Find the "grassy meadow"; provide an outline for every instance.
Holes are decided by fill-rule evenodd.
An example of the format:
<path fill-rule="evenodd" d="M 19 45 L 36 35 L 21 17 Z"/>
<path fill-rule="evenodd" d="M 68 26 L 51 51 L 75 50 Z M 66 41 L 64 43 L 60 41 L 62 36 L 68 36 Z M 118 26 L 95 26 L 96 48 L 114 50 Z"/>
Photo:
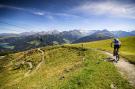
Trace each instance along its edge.
<path fill-rule="evenodd" d="M 133 89 L 127 81 L 122 78 L 120 74 L 114 66 L 113 63 L 103 61 L 103 59 L 107 57 L 107 56 L 98 51 L 90 49 L 87 49 L 79 47 L 59 46 L 56 46 L 52 47 L 41 48 L 44 52 L 44 62 L 39 66 L 38 70 L 35 71 L 36 68 L 38 64 L 42 61 L 41 58 L 41 54 L 38 50 L 34 49 L 29 51 L 26 51 L 8 55 L 0 60 L 0 89 L 112 89 L 110 88 L 115 87 L 118 89 Z M 27 62 L 31 62 L 33 68 L 29 69 L 29 64 L 28 66 Z M 25 74 L 29 71 L 31 71 L 26 77 Z M 88 46 L 88 44 L 86 45 L 84 46 Z"/>
<path fill-rule="evenodd" d="M 131 37 L 120 38 L 120 40 L 122 43 L 122 45 L 120 49 L 120 55 L 126 59 L 130 62 L 134 64 L 135 64 L 135 36 Z M 108 39 L 110 40 L 105 40 L 90 42 L 85 43 L 74 44 L 69 46 L 82 47 L 82 44 L 83 44 L 83 47 L 86 48 L 94 48 L 107 51 L 112 53 L 113 52 L 113 48 L 111 48 L 111 43 L 113 39 Z"/>

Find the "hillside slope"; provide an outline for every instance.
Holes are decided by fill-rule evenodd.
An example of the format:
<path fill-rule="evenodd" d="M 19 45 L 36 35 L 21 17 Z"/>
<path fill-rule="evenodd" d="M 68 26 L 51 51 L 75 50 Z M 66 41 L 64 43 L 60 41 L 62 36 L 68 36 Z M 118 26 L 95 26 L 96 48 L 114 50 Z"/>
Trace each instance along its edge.
<path fill-rule="evenodd" d="M 135 64 L 135 36 L 131 36 L 131 37 L 120 38 L 120 40 L 122 43 L 122 45 L 120 49 L 120 55 L 127 59 L 128 61 Z M 83 43 L 83 46 L 87 48 L 95 48 L 108 51 L 111 52 L 113 52 L 113 48 L 111 48 L 110 44 L 112 41 L 112 39 L 108 39 L 110 40 L 95 41 L 93 42 Z M 74 44 L 74 46 L 82 46 L 82 44 Z"/>
<path fill-rule="evenodd" d="M 90 50 L 77 47 L 59 46 L 53 46 L 55 47 L 51 47 L 36 49 L 31 50 L 17 53 L 8 55 L 4 57 L 1 57 L 0 62 L 0 89 L 47 89 L 98 89 L 111 89 L 112 87 L 116 87 L 119 89 L 133 89 L 126 80 L 123 79 L 117 71 L 113 64 L 108 62 L 103 61 L 103 59 L 108 57 L 100 52 L 89 49 Z M 44 60 L 42 60 L 43 58 L 44 56 Z"/>

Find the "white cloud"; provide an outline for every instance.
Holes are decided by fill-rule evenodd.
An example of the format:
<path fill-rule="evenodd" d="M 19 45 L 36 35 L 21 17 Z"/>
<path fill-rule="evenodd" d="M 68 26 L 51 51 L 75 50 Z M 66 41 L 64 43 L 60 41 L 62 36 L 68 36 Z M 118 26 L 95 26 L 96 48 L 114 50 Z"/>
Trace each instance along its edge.
<path fill-rule="evenodd" d="M 114 17 L 121 17 L 135 19 L 135 5 L 131 4 L 125 4 L 114 2 L 106 1 L 108 2 L 96 2 L 90 3 L 88 2 L 76 7 L 71 11 L 73 12 L 82 13 L 88 15 L 92 14 L 93 15 L 104 15 Z"/>
<path fill-rule="evenodd" d="M 0 4 L 0 8 L 5 8 L 17 10 L 23 11 L 29 13 L 39 16 L 46 16 L 47 18 L 52 20 L 52 18 L 53 20 L 55 16 L 59 16 L 71 18 L 71 17 L 74 18 L 78 18 L 79 16 L 67 13 L 60 13 L 62 12 L 58 13 L 48 12 L 42 10 L 34 9 L 30 9 L 18 7 L 15 6 L 5 5 Z"/>
<path fill-rule="evenodd" d="M 33 12 L 33 14 L 41 16 L 45 15 L 45 13 L 43 12 Z"/>
<path fill-rule="evenodd" d="M 23 8 L 17 7 L 8 5 L 4 5 L 0 4 L 0 8 L 6 8 L 19 10 L 26 10 Z"/>
<path fill-rule="evenodd" d="M 18 10 L 30 13 L 36 15 L 42 16 L 45 15 L 45 12 L 37 11 L 25 8 L 17 7 L 8 5 L 4 5 L 0 4 L 0 8 L 6 8 L 11 9 Z"/>
<path fill-rule="evenodd" d="M 68 17 L 77 18 L 81 16 L 79 16 L 67 13 L 56 13 L 55 15 L 59 16 Z"/>

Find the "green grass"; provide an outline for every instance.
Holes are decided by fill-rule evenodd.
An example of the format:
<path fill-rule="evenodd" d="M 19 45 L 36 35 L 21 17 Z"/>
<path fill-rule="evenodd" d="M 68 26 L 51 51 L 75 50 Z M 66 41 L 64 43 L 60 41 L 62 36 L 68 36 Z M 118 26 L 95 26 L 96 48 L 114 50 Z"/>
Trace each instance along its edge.
<path fill-rule="evenodd" d="M 122 43 L 122 45 L 120 49 L 120 55 L 126 59 L 130 62 L 134 64 L 135 64 L 135 37 L 134 36 L 132 37 L 120 38 L 120 40 Z M 113 39 L 108 39 L 110 40 L 106 40 L 91 42 L 83 43 L 83 47 L 88 48 L 94 48 L 107 51 L 112 52 L 113 52 L 113 48 L 111 48 L 110 43 L 111 43 Z M 82 43 L 78 44 L 69 45 L 72 46 L 81 47 L 82 45 Z"/>
<path fill-rule="evenodd" d="M 116 89 L 132 89 L 134 88 L 130 86 L 128 82 L 121 77 L 120 73 L 117 72 L 117 70 L 112 63 L 103 61 L 103 59 L 107 57 L 107 56 L 97 51 L 89 49 L 85 49 L 77 47 L 59 46 L 54 46 L 56 47 L 52 47 L 42 48 L 45 54 L 45 58 L 44 62 L 37 71 L 33 73 L 34 70 L 37 65 L 41 60 L 41 53 L 34 49 L 31 51 L 22 52 L 14 54 L 11 54 L 6 57 L 5 58 L 0 60 L 0 71 L 1 69 L 0 76 L 0 89 L 111 89 L 110 85 L 112 84 L 118 88 Z M 13 69 L 15 65 L 16 64 L 21 62 L 22 61 L 31 61 L 34 67 L 30 75 L 24 78 L 24 74 L 28 71 L 28 67 L 24 64 L 17 69 Z"/>

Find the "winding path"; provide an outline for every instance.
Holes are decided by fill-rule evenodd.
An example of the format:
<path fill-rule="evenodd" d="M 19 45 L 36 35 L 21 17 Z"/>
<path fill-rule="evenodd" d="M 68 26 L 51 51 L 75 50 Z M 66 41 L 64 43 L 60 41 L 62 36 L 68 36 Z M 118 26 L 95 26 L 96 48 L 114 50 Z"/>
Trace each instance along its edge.
<path fill-rule="evenodd" d="M 120 59 L 116 64 L 114 61 L 114 64 L 118 69 L 120 73 L 121 73 L 124 78 L 128 79 L 129 83 L 133 86 L 135 86 L 135 65 L 132 64 L 125 60 L 123 59 L 125 58 L 120 58 Z M 113 59 L 114 58 L 112 54 L 108 52 L 102 51 L 104 53 L 111 57 Z"/>
<path fill-rule="evenodd" d="M 40 53 L 41 51 L 41 58 L 42 56 L 41 60 L 33 71 L 31 70 L 30 69 L 27 73 L 26 72 L 24 76 L 26 77 L 32 72 L 33 73 L 37 71 L 41 65 L 42 64 L 43 64 L 45 59 L 44 58 L 45 56 L 43 51 L 39 48 L 37 49 Z M 32 68 L 31 67 L 31 69 L 32 69 Z"/>
<path fill-rule="evenodd" d="M 42 55 L 41 61 L 37 66 L 35 70 L 34 71 L 38 70 L 41 65 L 42 63 L 43 65 L 45 58 L 44 60 L 45 54 L 44 56 L 44 51 L 43 51 L 39 48 L 38 47 L 38 51 L 41 52 L 41 57 Z"/>
<path fill-rule="evenodd" d="M 24 75 L 24 77 L 22 77 L 15 79 L 10 83 L 9 84 L 4 86 L 5 87 L 6 86 L 11 86 L 17 83 L 18 81 L 19 83 L 22 79 L 27 77 L 32 74 L 36 72 L 36 69 L 37 71 L 40 67 L 42 63 L 43 65 L 44 61 L 44 56 L 45 56 L 43 51 L 39 48 L 37 49 L 40 53 L 41 51 L 41 57 L 42 55 L 41 62 L 40 61 L 34 70 L 32 70 L 33 68 L 33 66 L 31 62 L 24 62 L 27 63 L 29 65 L 29 69 Z M 0 58 L 1 58 L 1 57 L 0 56 Z M 3 89 L 3 88 L 2 87 L 2 89 Z M 6 88 L 4 88 L 4 89 L 5 89 Z"/>

